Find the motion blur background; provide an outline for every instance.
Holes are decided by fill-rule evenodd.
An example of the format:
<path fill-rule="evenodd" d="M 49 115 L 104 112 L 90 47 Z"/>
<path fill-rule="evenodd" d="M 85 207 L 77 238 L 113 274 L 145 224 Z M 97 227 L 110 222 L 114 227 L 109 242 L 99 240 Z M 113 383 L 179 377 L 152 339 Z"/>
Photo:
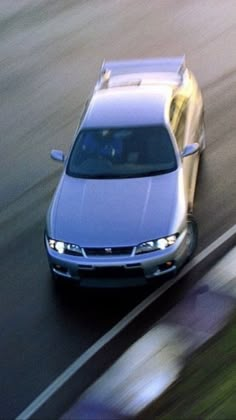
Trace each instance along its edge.
<path fill-rule="evenodd" d="M 13 418 L 22 410 L 74 360 L 145 297 L 147 292 L 134 291 L 110 297 L 69 293 L 65 296 L 57 296 L 52 289 L 43 244 L 43 233 L 46 210 L 62 168 L 49 160 L 49 154 L 52 147 L 68 151 L 83 106 L 94 85 L 103 59 L 138 58 L 186 54 L 187 63 L 197 77 L 205 98 L 207 147 L 200 174 L 196 198 L 195 215 L 199 224 L 199 252 L 235 223 L 236 207 L 236 121 L 235 116 L 236 94 L 236 0 L 110 0 L 1 0 L 0 5 L 0 183 L 0 248 L 1 262 L 0 305 L 1 309 L 0 326 L 0 364 L 2 387 L 0 398 L 1 417 Z M 129 346 L 132 334 L 145 331 L 163 315 L 182 292 L 181 288 L 166 300 L 162 298 L 152 314 L 137 322 L 132 331 L 120 340 L 120 354 Z M 80 391 L 96 378 L 115 357 L 116 351 L 112 347 L 109 352 L 77 379 L 77 387 L 72 396 L 68 391 L 62 411 Z M 187 279 L 188 287 L 200 274 L 196 273 Z"/>

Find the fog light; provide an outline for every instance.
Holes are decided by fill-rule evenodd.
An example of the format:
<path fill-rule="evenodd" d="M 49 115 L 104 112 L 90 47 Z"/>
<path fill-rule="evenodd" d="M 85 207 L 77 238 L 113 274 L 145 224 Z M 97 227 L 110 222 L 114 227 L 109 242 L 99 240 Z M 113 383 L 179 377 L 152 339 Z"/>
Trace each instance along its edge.
<path fill-rule="evenodd" d="M 64 267 L 58 264 L 54 264 L 53 267 L 54 269 L 62 273 L 66 273 L 68 272 L 67 268 Z"/>
<path fill-rule="evenodd" d="M 172 261 L 168 261 L 167 263 L 166 261 L 166 266 L 169 267 L 170 267 L 174 264 L 173 263 Z"/>

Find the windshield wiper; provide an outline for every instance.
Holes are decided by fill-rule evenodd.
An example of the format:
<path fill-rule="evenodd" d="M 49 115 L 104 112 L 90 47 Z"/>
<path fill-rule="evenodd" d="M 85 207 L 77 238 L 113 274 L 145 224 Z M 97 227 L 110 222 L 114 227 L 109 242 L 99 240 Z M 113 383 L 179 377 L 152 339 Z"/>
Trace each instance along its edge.
<path fill-rule="evenodd" d="M 154 170 L 146 172 L 140 173 L 120 174 L 104 173 L 106 174 L 79 174 L 81 173 L 76 174 L 72 174 L 70 175 L 77 178 L 88 179 L 121 179 L 134 178 L 147 177 L 156 176 L 167 173 L 171 172 L 175 169 L 173 168 L 169 168 L 171 169 L 166 169 Z"/>
<path fill-rule="evenodd" d="M 139 177 L 138 176 L 142 177 L 155 176 L 167 173 L 172 171 L 175 169 L 160 169 L 162 170 L 158 170 L 146 172 L 135 176 Z"/>

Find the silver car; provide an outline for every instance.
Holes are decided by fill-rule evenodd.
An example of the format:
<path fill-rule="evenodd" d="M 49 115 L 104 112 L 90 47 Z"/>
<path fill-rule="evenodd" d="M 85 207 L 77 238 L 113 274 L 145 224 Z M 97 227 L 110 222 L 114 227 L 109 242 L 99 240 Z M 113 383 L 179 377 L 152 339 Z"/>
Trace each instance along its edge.
<path fill-rule="evenodd" d="M 192 71 L 187 68 L 183 57 L 104 62 L 95 89 L 84 110 L 69 154 L 65 156 L 62 151 L 53 150 L 50 157 L 64 163 L 64 170 L 47 215 L 45 242 L 50 268 L 54 278 L 74 279 L 83 287 L 121 287 L 142 285 L 176 273 L 193 254 L 197 244 L 197 226 L 192 215 L 200 154 L 205 147 L 204 111 L 202 95 Z"/>

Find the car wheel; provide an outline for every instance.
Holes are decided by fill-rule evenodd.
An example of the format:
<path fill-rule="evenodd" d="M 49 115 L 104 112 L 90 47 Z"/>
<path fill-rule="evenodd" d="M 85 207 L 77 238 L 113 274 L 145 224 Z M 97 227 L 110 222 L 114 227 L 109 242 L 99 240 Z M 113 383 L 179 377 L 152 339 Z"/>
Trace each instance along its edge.
<path fill-rule="evenodd" d="M 192 215 L 189 215 L 187 221 L 187 239 L 188 253 L 187 260 L 190 260 L 196 250 L 198 241 L 198 229 L 197 224 L 195 220 Z"/>

